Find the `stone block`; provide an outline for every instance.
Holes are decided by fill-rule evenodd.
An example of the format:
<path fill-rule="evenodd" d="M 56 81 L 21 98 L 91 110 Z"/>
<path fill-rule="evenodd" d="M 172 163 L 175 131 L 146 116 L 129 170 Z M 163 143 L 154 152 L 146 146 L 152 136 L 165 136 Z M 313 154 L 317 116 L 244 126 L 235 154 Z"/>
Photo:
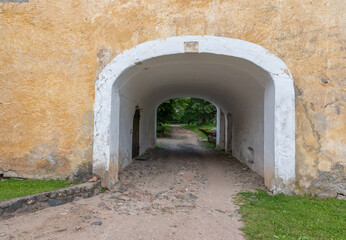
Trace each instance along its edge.
<path fill-rule="evenodd" d="M 71 202 L 76 198 L 73 196 L 67 196 L 66 199 L 67 202 Z"/>
<path fill-rule="evenodd" d="M 92 194 L 90 193 L 85 193 L 84 196 L 84 198 L 88 198 L 92 197 Z"/>
<path fill-rule="evenodd" d="M 22 199 L 19 200 L 11 204 L 6 210 L 6 212 L 11 213 L 15 212 L 17 210 L 23 206 L 24 202 L 24 200 Z"/>
<path fill-rule="evenodd" d="M 68 203 L 67 202 L 66 200 L 61 198 L 56 198 L 58 199 L 49 199 L 48 201 L 48 205 L 52 207 L 58 206 L 61 205 Z"/>

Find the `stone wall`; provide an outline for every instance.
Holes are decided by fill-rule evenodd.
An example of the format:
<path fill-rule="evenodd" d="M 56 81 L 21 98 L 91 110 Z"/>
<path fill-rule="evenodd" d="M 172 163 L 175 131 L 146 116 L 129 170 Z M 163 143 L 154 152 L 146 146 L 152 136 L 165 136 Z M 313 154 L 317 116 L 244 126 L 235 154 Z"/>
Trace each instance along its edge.
<path fill-rule="evenodd" d="M 333 0 L 310 1 L 306 0 L 288 1 L 265 0 L 261 1 L 211 0 L 164 0 L 160 1 L 146 0 L 117 1 L 113 0 L 77 0 L 45 1 L 34 0 L 25 2 L 0 2 L 0 108 L 0 175 L 29 178 L 64 178 L 72 174 L 77 177 L 91 173 L 93 130 L 94 83 L 102 69 L 116 56 L 126 50 L 146 41 L 186 35 L 200 35 L 221 36 L 249 41 L 262 46 L 285 62 L 295 81 L 296 101 L 296 191 L 301 194 L 308 193 L 334 196 L 338 193 L 345 192 L 345 138 L 346 134 L 344 104 L 345 65 L 346 37 L 344 13 L 346 9 L 345 1 Z"/>
<path fill-rule="evenodd" d="M 0 202 L 0 219 L 7 219 L 16 216 L 46 208 L 51 207 L 62 205 L 73 201 L 77 201 L 82 198 L 87 198 L 91 197 L 100 193 L 101 187 L 100 181 L 95 182 L 90 182 L 61 189 L 36 194 L 12 199 L 6 201 Z"/>

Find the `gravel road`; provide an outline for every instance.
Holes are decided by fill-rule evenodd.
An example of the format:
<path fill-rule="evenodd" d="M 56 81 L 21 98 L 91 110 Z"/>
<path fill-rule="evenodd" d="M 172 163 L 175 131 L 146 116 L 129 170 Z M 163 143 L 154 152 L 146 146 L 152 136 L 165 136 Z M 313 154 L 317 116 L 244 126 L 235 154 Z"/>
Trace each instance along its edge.
<path fill-rule="evenodd" d="M 5 220 L 0 222 L 0 239 L 74 239 L 118 239 L 125 240 L 136 239 L 154 240 L 182 239 L 191 240 L 246 239 L 240 229 L 243 225 L 237 212 L 234 196 L 241 191 L 263 188 L 263 178 L 246 167 L 228 154 L 204 148 L 199 143 L 198 136 L 193 132 L 174 125 L 172 131 L 166 138 L 159 138 L 157 142 L 160 147 L 145 154 L 150 158 L 145 161 L 134 161 L 120 173 L 120 180 L 114 189 L 88 199 L 82 199 L 78 201 Z"/>

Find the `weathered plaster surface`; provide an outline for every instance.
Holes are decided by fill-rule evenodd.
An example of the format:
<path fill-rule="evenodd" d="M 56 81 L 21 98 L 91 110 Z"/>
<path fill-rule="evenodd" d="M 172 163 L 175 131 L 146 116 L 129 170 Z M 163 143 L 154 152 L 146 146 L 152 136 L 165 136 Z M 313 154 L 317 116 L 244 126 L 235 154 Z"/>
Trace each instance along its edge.
<path fill-rule="evenodd" d="M 182 36 L 168 38 L 164 40 L 149 41 L 128 50 L 114 58 L 103 70 L 95 84 L 95 103 L 94 107 L 95 117 L 93 165 L 98 171 L 103 168 L 102 173 L 111 167 L 110 160 L 114 155 L 116 168 L 121 170 L 131 162 L 132 158 L 131 153 L 132 137 L 131 132 L 134 109 L 139 106 L 145 119 L 151 118 L 153 106 L 157 106 L 163 101 L 174 97 L 191 96 L 203 98 L 223 107 L 219 109 L 217 143 L 219 149 L 225 150 L 225 116 L 223 111 L 232 112 L 235 117 L 233 153 L 238 159 L 248 164 L 250 168 L 264 176 L 266 186 L 273 191 L 284 192 L 289 192 L 289 185 L 295 181 L 295 150 L 294 93 L 293 80 L 285 64 L 279 59 L 260 46 L 244 41 L 229 38 L 210 36 Z M 149 146 L 151 134 L 146 131 L 151 126 L 146 122 L 142 120 L 140 126 L 141 153 L 148 149 L 142 146 Z M 248 156 L 249 147 L 252 151 L 253 159 L 249 161 Z M 256 150 L 256 156 L 253 152 L 253 146 Z M 112 183 L 116 180 L 113 175 Z M 106 181 L 101 181 L 104 186 Z M 275 183 L 279 179 L 280 184 Z"/>
<path fill-rule="evenodd" d="M 177 1 L 173 0 L 153 1 L 116 1 L 108 0 L 86 1 L 76 0 L 46 1 L 33 0 L 25 3 L 0 2 L 0 114 L 0 167 L 2 171 L 25 177 L 64 177 L 75 171 L 81 163 L 92 163 L 91 150 L 93 131 L 92 121 L 88 121 L 88 128 L 83 127 L 84 119 L 93 108 L 94 98 L 94 82 L 103 68 L 109 61 L 122 52 L 146 41 L 184 35 L 213 35 L 245 40 L 262 46 L 283 60 L 292 73 L 296 91 L 296 156 L 297 192 L 327 193 L 328 187 L 320 188 L 315 179 L 321 179 L 320 173 L 331 173 L 340 166 L 345 166 L 345 115 L 344 110 L 345 22 L 346 7 L 343 1 L 336 0 L 306 1 L 276 1 L 272 0 L 258 1 L 247 0 L 243 1 Z M 335 178 L 325 181 L 325 185 L 346 186 L 341 174 L 336 174 Z M 44 170 L 38 172 L 38 167 Z"/>

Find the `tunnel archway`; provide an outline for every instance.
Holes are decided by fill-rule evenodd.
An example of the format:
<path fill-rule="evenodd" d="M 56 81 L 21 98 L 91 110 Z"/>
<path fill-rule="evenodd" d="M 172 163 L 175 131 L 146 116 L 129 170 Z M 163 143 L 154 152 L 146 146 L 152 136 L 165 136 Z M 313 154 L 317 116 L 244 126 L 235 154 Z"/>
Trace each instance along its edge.
<path fill-rule="evenodd" d="M 231 131 L 232 137 L 231 150 L 233 155 L 264 177 L 266 186 L 277 192 L 289 191 L 289 185 L 295 178 L 295 117 L 293 79 L 285 64 L 279 59 L 260 46 L 245 41 L 221 37 L 201 36 L 176 37 L 143 43 L 119 55 L 108 64 L 99 76 L 95 86 L 93 168 L 93 172 L 101 177 L 103 186 L 111 186 L 118 180 L 118 171 L 131 162 L 132 138 L 131 134 L 133 111 L 138 105 L 141 110 L 140 137 L 140 153 L 155 145 L 155 112 L 159 103 L 169 98 L 189 96 L 206 99 L 218 106 L 218 131 Z M 230 134 L 224 133 L 225 139 L 219 139 L 221 146 L 229 150 L 230 146 L 225 142 Z M 232 124 L 228 124 L 227 116 L 232 116 Z M 232 130 L 226 127 L 232 125 Z"/>

